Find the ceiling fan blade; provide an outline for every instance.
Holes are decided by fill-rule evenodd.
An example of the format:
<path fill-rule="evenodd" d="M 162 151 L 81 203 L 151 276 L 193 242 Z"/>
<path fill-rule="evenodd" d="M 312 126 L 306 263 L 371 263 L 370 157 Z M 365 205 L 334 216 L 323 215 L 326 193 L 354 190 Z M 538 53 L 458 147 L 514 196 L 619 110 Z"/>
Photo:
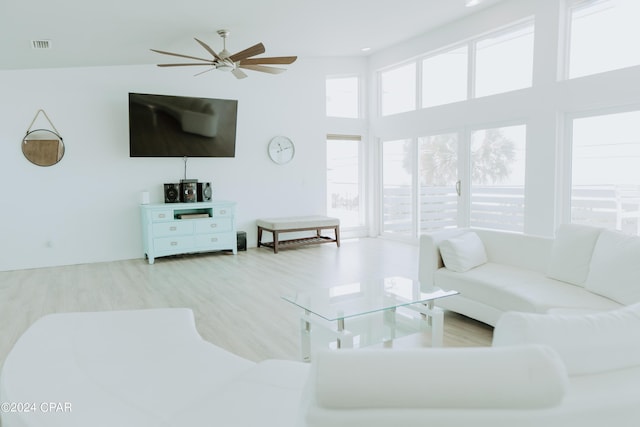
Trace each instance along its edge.
<path fill-rule="evenodd" d="M 213 66 L 215 65 L 211 62 L 206 62 L 208 63 L 177 63 L 161 64 L 157 64 L 158 67 L 167 67 L 188 66 Z"/>
<path fill-rule="evenodd" d="M 237 62 L 253 56 L 261 54 L 265 52 L 265 46 L 261 43 L 259 43 L 246 49 L 242 51 L 236 53 L 227 58 L 234 62 Z"/>
<path fill-rule="evenodd" d="M 245 73 L 241 70 L 237 68 L 236 67 L 233 71 L 232 69 L 232 74 L 238 79 L 242 79 L 248 77 L 246 73 Z"/>
<path fill-rule="evenodd" d="M 205 70 L 201 72 L 195 74 L 194 77 L 211 71 L 216 69 L 217 68 L 213 67 L 212 68 Z"/>
<path fill-rule="evenodd" d="M 272 74 L 278 74 L 283 72 L 287 70 L 283 68 L 269 67 L 261 65 L 246 65 L 242 63 L 241 62 L 238 66 L 241 68 L 257 71 L 264 72 Z"/>
<path fill-rule="evenodd" d="M 215 51 L 207 44 L 200 40 L 196 38 L 194 38 L 200 45 L 212 55 L 215 59 L 220 61 L 221 59 Z"/>
<path fill-rule="evenodd" d="M 187 55 L 174 53 L 154 49 L 150 49 L 151 51 L 162 54 L 168 55 L 185 58 L 208 62 L 210 63 L 213 62 L 209 59 L 206 59 Z"/>
<path fill-rule="evenodd" d="M 282 57 L 272 57 L 256 58 L 244 59 L 240 61 L 241 64 L 246 65 L 274 64 L 290 64 L 296 61 L 297 56 L 284 56 Z"/>

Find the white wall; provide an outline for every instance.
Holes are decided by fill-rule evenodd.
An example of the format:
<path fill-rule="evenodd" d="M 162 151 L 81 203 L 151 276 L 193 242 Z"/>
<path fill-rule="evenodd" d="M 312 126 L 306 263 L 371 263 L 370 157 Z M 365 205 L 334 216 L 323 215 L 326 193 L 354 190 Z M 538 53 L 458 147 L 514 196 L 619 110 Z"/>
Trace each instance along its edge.
<path fill-rule="evenodd" d="M 370 59 L 370 110 L 376 111 L 377 71 L 386 67 L 466 40 L 532 16 L 536 21 L 533 86 L 527 89 L 385 117 L 378 117 L 375 113 L 371 114 L 370 133 L 373 144 L 382 139 L 410 138 L 518 122 L 527 124 L 525 233 L 539 235 L 552 236 L 558 224 L 563 218 L 565 203 L 561 192 L 567 182 L 562 182 L 563 170 L 566 166 L 561 156 L 565 143 L 563 128 L 566 114 L 578 111 L 604 111 L 610 108 L 640 104 L 640 66 L 567 81 L 558 80 L 559 39 L 564 33 L 562 0 L 508 0 L 455 23 L 441 28 L 374 55 Z"/>
<path fill-rule="evenodd" d="M 140 193 L 144 190 L 151 192 L 151 202 L 163 202 L 162 183 L 177 182 L 183 177 L 183 158 L 129 158 L 128 92 L 136 92 L 232 99 L 239 100 L 236 158 L 192 158 L 188 160 L 188 177 L 213 182 L 214 199 L 237 201 L 238 229 L 246 231 L 249 244 L 255 246 L 255 219 L 260 217 L 325 213 L 325 74 L 344 68 L 361 71 L 364 60 L 337 60 L 323 59 L 299 59 L 285 74 L 275 76 L 251 72 L 249 79 L 237 80 L 229 74 L 212 72 L 195 78 L 191 69 L 160 69 L 152 65 L 61 69 L 0 71 L 2 97 L 0 101 L 0 174 L 5 190 L 0 207 L 0 271 L 5 270 L 139 258 L 143 258 L 139 214 Z M 21 140 L 39 108 L 44 109 L 64 139 L 66 154 L 58 165 L 39 168 L 27 161 L 21 153 Z M 281 166 L 269 161 L 266 144 L 275 135 L 287 135 L 297 144 L 294 162 Z M 49 125 L 41 116 L 35 124 Z"/>
<path fill-rule="evenodd" d="M 138 92 L 239 99 L 237 158 L 231 159 L 189 159 L 188 176 L 214 183 L 214 198 L 238 201 L 238 228 L 247 232 L 248 244 L 255 245 L 255 219 L 259 217 L 325 212 L 325 133 L 360 133 L 365 137 L 369 162 L 367 170 L 371 233 L 376 234 L 377 143 L 380 139 L 414 137 L 516 121 L 527 123 L 527 176 L 525 233 L 551 236 L 563 215 L 562 187 L 565 115 L 574 113 L 640 105 L 640 66 L 567 81 L 558 81 L 558 39 L 563 32 L 561 0 L 507 0 L 472 16 L 375 54 L 368 58 L 301 58 L 284 74 L 277 76 L 252 73 L 249 79 L 238 81 L 229 76 L 216 73 L 194 78 L 191 70 L 162 69 L 152 66 L 0 71 L 0 174 L 5 190 L 0 207 L 0 270 L 4 270 L 143 257 L 138 214 L 140 191 L 150 190 L 153 202 L 162 202 L 162 183 L 178 181 L 183 175 L 183 159 L 141 159 L 128 157 L 128 131 L 127 92 Z M 478 35 L 533 15 L 536 21 L 534 76 L 533 88 L 382 118 L 377 117 L 376 70 Z M 60 164 L 47 168 L 36 167 L 23 158 L 19 144 L 37 109 L 44 108 L 65 139 L 68 151 Z M 357 74 L 366 77 L 368 110 L 363 121 L 325 118 L 325 76 Z M 296 144 L 296 160 L 280 167 L 270 162 L 265 151 L 269 139 L 278 134 L 288 135 Z"/>

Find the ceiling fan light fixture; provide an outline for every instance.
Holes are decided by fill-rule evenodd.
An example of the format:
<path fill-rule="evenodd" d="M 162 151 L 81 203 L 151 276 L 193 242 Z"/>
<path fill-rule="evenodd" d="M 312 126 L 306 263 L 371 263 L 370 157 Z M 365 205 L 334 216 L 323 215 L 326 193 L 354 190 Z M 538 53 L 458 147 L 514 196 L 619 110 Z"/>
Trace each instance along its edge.
<path fill-rule="evenodd" d="M 232 71 L 235 67 L 232 65 L 226 62 L 225 62 L 218 64 L 216 67 L 217 70 L 225 71 L 227 72 Z"/>

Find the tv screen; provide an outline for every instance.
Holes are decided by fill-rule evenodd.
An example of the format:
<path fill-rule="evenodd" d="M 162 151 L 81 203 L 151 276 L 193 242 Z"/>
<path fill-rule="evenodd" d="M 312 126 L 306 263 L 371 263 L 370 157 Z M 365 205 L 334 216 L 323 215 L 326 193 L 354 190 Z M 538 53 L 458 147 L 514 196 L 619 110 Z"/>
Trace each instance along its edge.
<path fill-rule="evenodd" d="M 237 111 L 237 100 L 216 99 L 176 96 L 129 93 L 129 113 L 130 157 L 235 157 L 235 150 Z"/>

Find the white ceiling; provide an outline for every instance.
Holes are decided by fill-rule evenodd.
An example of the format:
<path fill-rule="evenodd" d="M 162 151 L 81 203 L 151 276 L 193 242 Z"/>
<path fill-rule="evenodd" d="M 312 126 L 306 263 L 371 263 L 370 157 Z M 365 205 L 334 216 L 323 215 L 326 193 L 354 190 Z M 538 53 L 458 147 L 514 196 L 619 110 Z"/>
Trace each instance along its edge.
<path fill-rule="evenodd" d="M 148 64 L 173 61 L 173 59 L 150 52 L 149 48 L 178 52 L 197 56 L 208 55 L 192 38 L 197 37 L 208 43 L 217 51 L 222 50 L 222 41 L 216 33 L 217 29 L 229 29 L 231 33 L 226 48 L 233 53 L 259 42 L 266 45 L 266 56 L 287 55 L 310 56 L 362 56 L 361 48 L 370 47 L 372 52 L 418 35 L 502 0 L 485 0 L 478 7 L 466 8 L 463 0 L 175 0 L 112 0 L 108 1 L 82 0 L 4 0 L 0 8 L 0 69 L 13 69 Z M 51 49 L 32 49 L 31 41 L 36 39 L 51 39 Z"/>

